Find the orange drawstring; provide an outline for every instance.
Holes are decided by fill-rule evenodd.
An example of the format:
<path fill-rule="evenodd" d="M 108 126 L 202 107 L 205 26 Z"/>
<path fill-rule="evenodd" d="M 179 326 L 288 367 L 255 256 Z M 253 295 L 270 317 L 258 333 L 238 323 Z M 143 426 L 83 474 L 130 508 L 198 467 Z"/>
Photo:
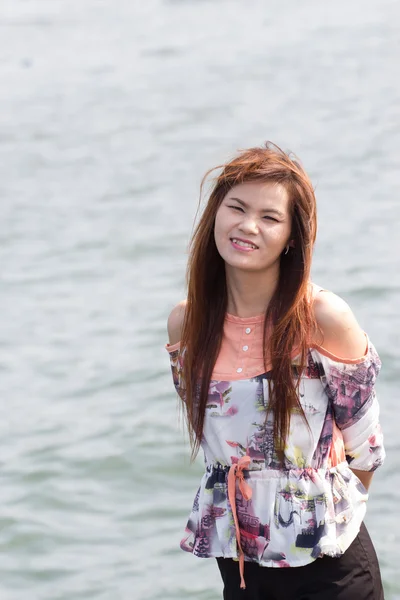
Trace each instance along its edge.
<path fill-rule="evenodd" d="M 237 542 L 239 549 L 239 569 L 241 581 L 240 588 L 245 589 L 244 570 L 244 555 L 241 544 L 240 531 L 237 515 L 236 506 L 236 477 L 239 481 L 239 488 L 243 496 L 246 501 L 250 500 L 252 496 L 252 488 L 244 481 L 243 469 L 247 469 L 251 461 L 249 456 L 245 455 L 239 459 L 238 463 L 232 465 L 229 470 L 228 475 L 228 496 L 231 507 L 235 525 Z"/>

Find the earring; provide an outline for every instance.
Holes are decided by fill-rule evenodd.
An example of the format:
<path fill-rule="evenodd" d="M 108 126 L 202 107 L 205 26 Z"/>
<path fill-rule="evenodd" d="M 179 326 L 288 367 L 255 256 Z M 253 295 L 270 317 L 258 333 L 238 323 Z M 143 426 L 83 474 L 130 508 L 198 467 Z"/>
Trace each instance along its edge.
<path fill-rule="evenodd" d="M 289 251 L 289 243 L 286 247 L 285 253 L 283 254 L 287 255 Z"/>

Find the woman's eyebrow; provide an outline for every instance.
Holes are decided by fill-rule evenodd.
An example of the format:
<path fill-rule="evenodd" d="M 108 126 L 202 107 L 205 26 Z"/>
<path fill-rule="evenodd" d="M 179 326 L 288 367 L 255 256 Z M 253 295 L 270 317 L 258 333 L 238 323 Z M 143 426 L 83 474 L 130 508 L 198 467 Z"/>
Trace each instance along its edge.
<path fill-rule="evenodd" d="M 279 210 L 272 208 L 265 208 L 260 211 L 261 212 L 263 212 L 274 213 L 283 219 L 285 217 Z M 235 200 L 236 201 L 245 208 L 248 208 L 248 205 L 242 200 L 238 198 L 234 197 L 230 197 L 229 199 L 231 200 Z"/>

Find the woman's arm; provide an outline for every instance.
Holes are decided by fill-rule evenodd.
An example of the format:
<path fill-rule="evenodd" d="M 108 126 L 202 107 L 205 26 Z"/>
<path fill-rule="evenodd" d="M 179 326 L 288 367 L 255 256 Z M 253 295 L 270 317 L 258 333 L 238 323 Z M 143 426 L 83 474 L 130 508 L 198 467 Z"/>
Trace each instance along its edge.
<path fill-rule="evenodd" d="M 343 299 L 331 292 L 326 291 L 322 291 L 317 294 L 314 303 L 314 312 L 319 330 L 319 334 L 315 340 L 317 344 L 336 356 L 348 359 L 355 359 L 363 357 L 366 351 L 366 337 L 349 306 Z"/>
<path fill-rule="evenodd" d="M 177 343 L 181 340 L 181 336 L 186 306 L 186 300 L 183 300 L 174 307 L 170 314 L 168 318 L 167 327 L 169 340 L 169 344 L 173 345 Z"/>
<path fill-rule="evenodd" d="M 319 330 L 317 344 L 323 363 L 324 374 L 323 378 L 327 393 L 331 396 L 335 421 L 342 431 L 346 455 L 350 467 L 368 490 L 372 479 L 374 470 L 382 464 L 385 455 L 382 434 L 379 422 L 379 408 L 374 389 L 375 380 L 380 368 L 380 360 L 374 348 L 367 338 L 346 302 L 331 292 L 320 292 L 316 298 L 314 306 L 315 316 Z"/>
<path fill-rule="evenodd" d="M 369 489 L 372 479 L 374 472 L 368 471 L 363 471 L 356 469 L 351 469 L 354 473 L 362 483 L 367 490 Z"/>

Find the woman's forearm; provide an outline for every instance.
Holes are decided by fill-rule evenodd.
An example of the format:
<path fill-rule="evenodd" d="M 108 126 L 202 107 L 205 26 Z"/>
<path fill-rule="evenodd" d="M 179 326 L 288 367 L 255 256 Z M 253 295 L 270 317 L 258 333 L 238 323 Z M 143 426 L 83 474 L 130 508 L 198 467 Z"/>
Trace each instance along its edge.
<path fill-rule="evenodd" d="M 367 490 L 369 489 L 372 479 L 374 472 L 372 471 L 364 471 L 355 469 L 351 469 L 354 473 L 359 479 Z"/>

